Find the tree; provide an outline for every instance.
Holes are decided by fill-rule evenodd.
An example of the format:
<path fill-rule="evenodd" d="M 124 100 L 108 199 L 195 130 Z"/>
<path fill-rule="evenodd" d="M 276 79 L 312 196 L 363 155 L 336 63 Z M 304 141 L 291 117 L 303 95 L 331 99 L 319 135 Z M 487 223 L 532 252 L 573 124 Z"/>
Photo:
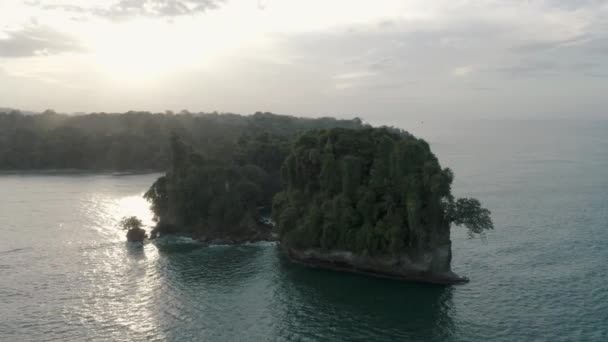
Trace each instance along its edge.
<path fill-rule="evenodd" d="M 448 205 L 447 214 L 448 220 L 457 225 L 462 225 L 468 228 L 471 233 L 481 234 L 486 230 L 493 229 L 493 223 L 490 216 L 491 214 L 490 210 L 483 208 L 477 199 L 469 198 L 460 198 L 454 204 L 453 202 Z"/>
<path fill-rule="evenodd" d="M 141 220 L 134 216 L 129 217 L 123 217 L 119 223 L 119 225 L 122 229 L 127 231 L 126 237 L 129 242 L 142 242 L 146 237 L 146 231 L 142 228 L 143 224 Z"/>
<path fill-rule="evenodd" d="M 38 115 L 23 114 L 15 110 L 4 114 L 0 108 L 0 170 L 74 169 L 95 170 L 166 170 L 171 163 L 172 152 L 170 146 L 166 143 L 172 133 L 176 134 L 183 142 L 202 154 L 206 160 L 215 160 L 227 163 L 252 164 L 259 166 L 271 176 L 274 194 L 280 190 L 279 168 L 289 151 L 289 145 L 301 132 L 312 129 L 339 127 L 355 128 L 359 126 L 356 121 L 327 118 L 316 119 L 298 118 L 267 113 L 251 116 L 211 113 L 183 113 L 179 114 L 165 113 L 131 112 L 120 114 L 97 113 L 72 115 L 58 114 L 50 110 Z M 180 155 L 176 154 L 176 162 L 182 162 Z M 178 150 L 180 145 L 175 140 Z"/>

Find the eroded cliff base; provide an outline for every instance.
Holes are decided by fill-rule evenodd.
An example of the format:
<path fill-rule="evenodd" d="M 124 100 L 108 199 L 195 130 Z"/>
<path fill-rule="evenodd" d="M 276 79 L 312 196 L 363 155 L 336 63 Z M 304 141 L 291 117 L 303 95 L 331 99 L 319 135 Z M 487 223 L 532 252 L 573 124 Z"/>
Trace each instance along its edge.
<path fill-rule="evenodd" d="M 433 265 L 436 264 L 432 254 L 421 255 L 421 260 L 414 261 L 410 256 L 403 255 L 399 257 L 389 256 L 360 256 L 347 251 L 323 251 L 315 249 L 310 249 L 302 250 L 291 248 L 285 248 L 288 256 L 291 261 L 310 267 L 362 274 L 370 276 L 415 282 L 445 285 L 463 284 L 469 282 L 468 278 L 460 276 L 448 269 L 439 270 L 433 269 Z"/>
<path fill-rule="evenodd" d="M 163 235 L 180 235 L 189 237 L 200 242 L 205 245 L 233 245 L 266 241 L 277 241 L 278 237 L 272 230 L 272 226 L 259 223 L 240 225 L 224 228 L 209 226 L 181 226 L 165 223 L 161 223 L 156 226 L 151 235 L 151 239 Z"/>

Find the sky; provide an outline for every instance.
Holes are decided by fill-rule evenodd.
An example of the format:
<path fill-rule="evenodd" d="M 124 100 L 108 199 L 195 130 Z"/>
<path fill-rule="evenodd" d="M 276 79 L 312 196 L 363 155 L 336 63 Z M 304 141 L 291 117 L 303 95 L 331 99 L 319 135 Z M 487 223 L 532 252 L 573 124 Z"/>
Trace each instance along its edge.
<path fill-rule="evenodd" d="M 0 106 L 37 111 L 78 112 L 173 111 L 250 113 L 264 111 L 302 116 L 362 117 L 368 121 L 389 121 L 404 117 L 429 118 L 608 118 L 608 1 L 580 0 L 477 1 L 445 0 L 26 0 L 1 0 L 0 5 Z"/>

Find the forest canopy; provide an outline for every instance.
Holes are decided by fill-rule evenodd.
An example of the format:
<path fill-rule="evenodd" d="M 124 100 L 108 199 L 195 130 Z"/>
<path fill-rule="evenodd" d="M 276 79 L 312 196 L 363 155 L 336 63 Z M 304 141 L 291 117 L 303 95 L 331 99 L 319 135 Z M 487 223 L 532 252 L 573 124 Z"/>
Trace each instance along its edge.
<path fill-rule="evenodd" d="M 476 199 L 454 199 L 451 193 L 451 186 L 454 176 L 450 169 L 442 168 L 426 142 L 413 136 L 406 132 L 393 129 L 368 127 L 359 130 L 335 129 L 310 131 L 302 135 L 295 143 L 282 168 L 284 190 L 274 197 L 272 213 L 282 242 L 293 248 L 349 251 L 360 254 L 379 255 L 397 255 L 404 250 L 431 248 L 449 237 L 449 224 L 463 225 L 476 233 L 493 228 L 489 210 L 482 208 Z"/>
<path fill-rule="evenodd" d="M 235 158 L 236 150 L 259 149 L 241 156 L 245 158 L 258 158 L 268 152 L 268 145 L 306 130 L 339 127 L 355 128 L 361 126 L 361 120 L 340 120 L 332 118 L 303 118 L 259 112 L 249 116 L 226 113 L 205 113 L 193 114 L 186 112 L 179 114 L 166 113 L 130 112 L 122 114 L 95 113 L 82 115 L 64 115 L 49 111 L 39 114 L 26 115 L 16 111 L 4 112 L 0 111 L 0 170 L 78 169 L 96 171 L 151 170 L 164 171 L 169 167 L 171 156 L 168 141 L 173 131 L 185 142 L 209 158 L 230 162 Z M 260 142 L 247 146 L 238 146 L 255 137 Z M 278 163 L 269 159 L 259 161 L 266 163 Z"/>
<path fill-rule="evenodd" d="M 340 126 L 351 128 L 363 128 L 361 120 L 311 119 L 301 119 L 265 114 L 257 114 L 250 118 L 247 130 L 243 130 L 224 153 L 211 153 L 200 149 L 184 140 L 178 132 L 173 132 L 169 139 L 169 160 L 166 174 L 158 179 L 146 193 L 144 197 L 150 201 L 157 221 L 156 233 L 185 233 L 201 237 L 211 236 L 255 239 L 260 230 L 260 208 L 270 208 L 273 196 L 282 189 L 280 170 L 285 158 L 290 152 L 290 147 L 299 134 L 311 128 L 323 128 Z"/>

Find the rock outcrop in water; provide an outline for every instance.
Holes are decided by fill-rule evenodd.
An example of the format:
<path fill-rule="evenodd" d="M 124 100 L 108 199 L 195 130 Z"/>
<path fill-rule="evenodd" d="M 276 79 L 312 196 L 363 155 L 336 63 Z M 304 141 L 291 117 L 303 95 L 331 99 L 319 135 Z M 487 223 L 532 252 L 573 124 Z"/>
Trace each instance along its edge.
<path fill-rule="evenodd" d="M 239 149 L 230 162 L 199 154 L 174 134 L 171 139 L 172 162 L 169 171 L 154 183 L 145 196 L 150 201 L 158 223 L 151 234 L 184 234 L 206 243 L 227 244 L 278 239 L 292 260 L 308 265 L 408 280 L 448 284 L 467 281 L 451 272 L 450 224 L 464 225 L 474 234 L 493 227 L 489 212 L 475 199 L 454 199 L 451 193 L 452 171 L 442 168 L 426 142 L 399 129 L 363 127 L 356 129 L 335 128 L 327 130 L 310 130 L 295 139 L 271 137 L 264 134 L 249 140 L 239 140 Z M 260 209 L 271 203 L 276 228 L 261 218 Z"/>
<path fill-rule="evenodd" d="M 272 211 L 281 242 L 292 260 L 314 266 L 408 280 L 447 284 L 467 281 L 451 271 L 450 223 L 463 224 L 476 233 L 493 227 L 488 210 L 481 207 L 476 199 L 460 199 L 455 201 L 450 191 L 453 175 L 449 169 L 442 169 L 427 143 L 405 132 L 384 128 L 367 128 L 359 130 L 334 129 L 327 131 L 311 131 L 299 138 L 285 162 L 282 171 L 286 184 L 284 190 L 275 196 Z"/>
<path fill-rule="evenodd" d="M 132 242 L 143 242 L 146 238 L 146 233 L 144 229 L 130 229 L 127 233 L 126 235 L 127 241 Z"/>
<path fill-rule="evenodd" d="M 143 225 L 141 220 L 134 216 L 129 217 L 125 217 L 121 220 L 119 224 L 121 228 L 127 231 L 126 237 L 128 242 L 143 242 L 147 236 L 146 231 L 142 227 Z"/>

